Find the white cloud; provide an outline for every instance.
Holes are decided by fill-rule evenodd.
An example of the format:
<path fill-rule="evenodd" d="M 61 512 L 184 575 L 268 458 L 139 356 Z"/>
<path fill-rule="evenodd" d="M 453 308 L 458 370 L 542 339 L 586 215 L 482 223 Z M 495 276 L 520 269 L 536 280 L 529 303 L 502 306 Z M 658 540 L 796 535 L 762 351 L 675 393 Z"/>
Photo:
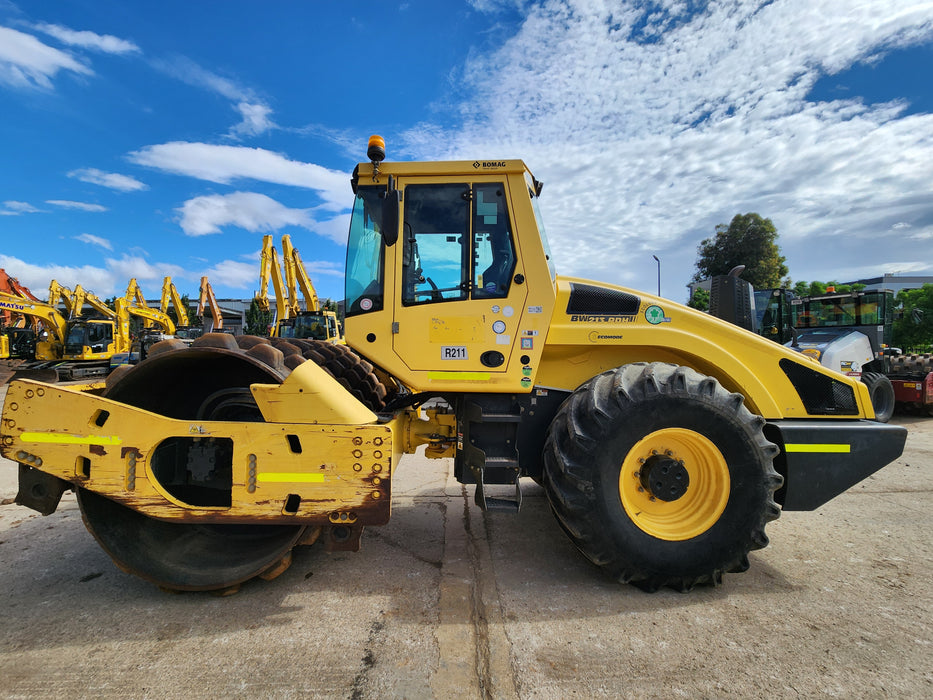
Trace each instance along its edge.
<path fill-rule="evenodd" d="M 340 278 L 344 278 L 345 274 L 344 267 L 342 263 L 315 260 L 309 261 L 303 260 L 305 268 L 308 274 L 313 280 L 320 276 L 328 276 Z"/>
<path fill-rule="evenodd" d="M 241 122 L 233 126 L 228 133 L 229 137 L 237 138 L 258 135 L 277 127 L 270 117 L 272 110 L 253 90 L 243 87 L 232 79 L 221 76 L 204 68 L 195 62 L 185 57 L 176 57 L 171 60 L 157 60 L 152 63 L 154 67 L 187 84 L 199 88 L 206 89 L 234 102 L 234 109 L 240 113 Z"/>
<path fill-rule="evenodd" d="M 19 88 L 24 87 L 39 87 L 47 89 L 52 88 L 52 79 L 62 70 L 82 75 L 92 75 L 93 71 L 69 54 L 44 44 L 33 36 L 7 27 L 0 26 L 0 83 Z"/>
<path fill-rule="evenodd" d="M 51 36 L 68 45 L 114 54 L 136 53 L 140 51 L 139 47 L 132 42 L 109 35 L 102 35 L 89 31 L 76 31 L 60 25 L 42 23 L 35 25 L 35 29 Z"/>
<path fill-rule="evenodd" d="M 176 57 L 170 60 L 153 60 L 154 67 L 176 79 L 193 86 L 207 89 L 233 101 L 249 100 L 253 98 L 252 92 L 236 84 L 233 80 L 218 75 L 202 67 L 195 62 L 185 57 Z"/>
<path fill-rule="evenodd" d="M 124 293 L 129 278 L 137 278 L 149 298 L 159 297 L 163 276 L 197 280 L 197 276 L 172 263 L 150 263 L 141 257 L 124 255 L 120 258 L 106 258 L 103 267 L 91 265 L 72 266 L 59 264 L 37 265 L 11 256 L 0 254 L 0 267 L 14 272 L 19 281 L 34 291 L 47 289 L 52 278 L 69 288 L 79 284 L 103 298 Z"/>
<path fill-rule="evenodd" d="M 0 215 L 18 215 L 30 213 L 37 213 L 41 211 L 30 204 L 26 202 L 10 200 L 2 202 L 3 209 L 0 209 Z"/>
<path fill-rule="evenodd" d="M 137 191 L 149 189 L 148 185 L 130 176 L 116 173 L 110 173 L 94 168 L 76 169 L 68 173 L 68 177 L 72 177 L 84 182 L 98 185 L 123 192 Z"/>
<path fill-rule="evenodd" d="M 109 240 L 90 234 L 84 233 L 74 237 L 76 240 L 98 246 L 111 251 L 113 247 Z"/>
<path fill-rule="evenodd" d="M 235 192 L 227 195 L 209 195 L 197 197 L 185 202 L 183 206 L 175 210 L 180 216 L 179 222 L 186 235 L 197 236 L 219 233 L 224 226 L 235 226 L 251 232 L 272 232 L 286 226 L 298 226 L 309 229 L 314 222 L 306 209 L 292 209 L 263 194 L 248 192 Z"/>
<path fill-rule="evenodd" d="M 162 262 L 154 263 L 149 262 L 141 256 L 124 254 L 118 259 L 108 257 L 105 261 L 108 270 L 112 272 L 118 282 L 122 280 L 123 292 L 129 279 L 135 278 L 142 284 L 146 282 L 157 282 L 159 295 L 161 291 L 161 285 L 165 276 L 177 277 L 181 278 L 188 275 L 183 268 L 175 264 Z M 146 296 L 155 296 L 154 292 Z"/>
<path fill-rule="evenodd" d="M 263 149 L 235 146 L 185 142 L 171 142 L 164 144 L 149 146 L 129 154 L 129 159 L 134 163 L 176 174 L 189 176 L 217 183 L 228 184 L 237 180 L 247 179 L 312 189 L 322 198 L 326 207 L 339 211 L 347 207 L 348 175 L 313 164 L 291 160 L 280 154 Z"/>
<path fill-rule="evenodd" d="M 229 260 L 224 260 L 208 269 L 205 274 L 209 277 L 212 286 L 217 287 L 221 285 L 232 288 L 249 290 L 258 287 L 259 269 L 258 261 L 248 263 Z"/>
<path fill-rule="evenodd" d="M 347 241 L 351 216 L 349 213 L 336 216 L 330 220 L 316 222 L 313 229 L 315 233 L 325 237 L 340 245 L 346 245 Z"/>
<path fill-rule="evenodd" d="M 523 8 L 526 4 L 525 0 L 467 0 L 468 4 L 478 12 L 495 14 L 507 10 L 517 10 Z"/>
<path fill-rule="evenodd" d="M 101 205 L 67 200 L 46 200 L 46 203 L 63 208 L 72 209 L 89 212 L 102 212 L 109 211 L 107 207 Z"/>
<path fill-rule="evenodd" d="M 269 117 L 272 112 L 271 108 L 263 104 L 248 103 L 244 101 L 237 104 L 236 109 L 241 115 L 242 121 L 231 129 L 231 134 L 237 136 L 252 136 L 261 134 L 276 126 Z"/>
<path fill-rule="evenodd" d="M 541 202 L 559 271 L 653 290 L 657 282 L 652 253 L 663 259 L 664 293 L 680 300 L 692 271 L 698 242 L 740 212 L 755 211 L 774 220 L 794 279 L 842 279 L 837 270 L 861 269 L 863 262 L 880 271 L 910 256 L 933 261 L 933 250 L 917 250 L 892 225 L 906 222 L 920 235 L 933 229 L 933 201 L 928 196 L 933 173 L 933 114 L 905 114 L 905 103 L 864 104 L 856 99 L 812 103 L 806 97 L 818 79 L 862 61 L 876 60 L 882 52 L 933 40 L 933 4 L 902 0 L 874 0 L 855 4 L 841 0 L 788 0 L 710 3 L 691 15 L 684 3 L 623 4 L 610 9 L 602 2 L 546 0 L 529 6 L 521 29 L 496 52 L 476 52 L 462 69 L 463 86 L 471 98 L 460 106 L 461 130 L 456 135 L 429 123 L 407 132 L 403 146 L 428 158 L 522 157 L 546 184 Z M 476 9 L 492 9 L 494 3 L 476 1 Z"/>

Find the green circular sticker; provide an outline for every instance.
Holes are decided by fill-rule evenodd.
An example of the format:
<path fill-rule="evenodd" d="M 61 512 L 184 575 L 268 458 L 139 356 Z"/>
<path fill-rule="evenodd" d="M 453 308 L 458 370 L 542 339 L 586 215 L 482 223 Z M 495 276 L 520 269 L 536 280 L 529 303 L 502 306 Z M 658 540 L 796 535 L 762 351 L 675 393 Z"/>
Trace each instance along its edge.
<path fill-rule="evenodd" d="M 651 305 L 645 311 L 645 317 L 648 322 L 652 324 L 657 324 L 662 323 L 665 317 L 663 309 L 656 305 Z"/>

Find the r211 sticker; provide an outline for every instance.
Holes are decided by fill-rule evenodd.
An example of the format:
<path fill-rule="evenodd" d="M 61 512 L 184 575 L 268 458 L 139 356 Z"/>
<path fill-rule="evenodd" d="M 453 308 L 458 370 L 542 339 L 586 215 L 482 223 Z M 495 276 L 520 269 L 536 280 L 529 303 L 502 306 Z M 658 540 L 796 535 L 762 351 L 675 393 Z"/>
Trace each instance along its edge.
<path fill-rule="evenodd" d="M 464 360 L 468 359 L 468 355 L 466 346 L 441 346 L 441 360 Z"/>

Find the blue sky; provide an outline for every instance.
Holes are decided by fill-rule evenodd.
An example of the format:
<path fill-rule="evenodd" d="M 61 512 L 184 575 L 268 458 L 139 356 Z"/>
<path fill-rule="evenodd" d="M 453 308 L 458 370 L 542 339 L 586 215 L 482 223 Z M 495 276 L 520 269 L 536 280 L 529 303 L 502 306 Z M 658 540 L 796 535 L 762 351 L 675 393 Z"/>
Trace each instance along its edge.
<path fill-rule="evenodd" d="M 523 158 L 544 186 L 542 206 L 558 272 L 654 291 L 660 257 L 663 295 L 683 301 L 700 241 L 736 214 L 754 211 L 775 221 L 792 280 L 848 280 L 885 273 L 933 274 L 933 4 L 907 0 L 827 0 L 611 2 L 607 0 L 407 0 L 400 2 L 213 2 L 80 0 L 48 2 L 0 1 L 0 266 L 42 296 L 51 278 L 110 296 L 136 277 L 149 297 L 159 296 L 162 277 L 171 274 L 181 292 L 196 295 L 199 277 L 207 273 L 219 297 L 250 298 L 257 287 L 262 234 L 290 234 L 322 297 L 341 298 L 351 172 L 372 132 L 385 136 L 390 160 Z"/>

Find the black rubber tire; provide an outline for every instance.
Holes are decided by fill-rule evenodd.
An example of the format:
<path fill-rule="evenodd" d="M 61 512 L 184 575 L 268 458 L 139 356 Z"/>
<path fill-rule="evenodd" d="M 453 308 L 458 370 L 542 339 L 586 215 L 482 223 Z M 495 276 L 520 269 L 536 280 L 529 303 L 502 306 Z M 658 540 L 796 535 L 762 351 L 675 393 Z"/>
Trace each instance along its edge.
<path fill-rule="evenodd" d="M 867 386 L 875 414 L 875 422 L 887 423 L 893 415 L 895 407 L 895 393 L 891 381 L 883 374 L 872 372 L 864 372 L 861 377 L 861 381 Z"/>
<path fill-rule="evenodd" d="M 544 450 L 544 484 L 553 513 L 579 550 L 615 579 L 653 592 L 665 586 L 684 592 L 699 584 L 719 584 L 723 573 L 747 570 L 749 551 L 766 547 L 765 525 L 781 515 L 773 496 L 784 480 L 773 468 L 773 460 L 780 450 L 763 435 L 764 420 L 745 409 L 742 395 L 727 392 L 716 380 L 679 365 L 637 363 L 607 371 L 578 388 L 561 406 L 549 429 Z M 723 459 L 728 470 L 729 494 L 723 510 L 702 533 L 678 541 L 650 535 L 628 516 L 620 494 L 620 478 L 623 462 L 639 441 L 661 430 L 663 434 L 680 429 L 690 430 L 712 443 Z"/>

